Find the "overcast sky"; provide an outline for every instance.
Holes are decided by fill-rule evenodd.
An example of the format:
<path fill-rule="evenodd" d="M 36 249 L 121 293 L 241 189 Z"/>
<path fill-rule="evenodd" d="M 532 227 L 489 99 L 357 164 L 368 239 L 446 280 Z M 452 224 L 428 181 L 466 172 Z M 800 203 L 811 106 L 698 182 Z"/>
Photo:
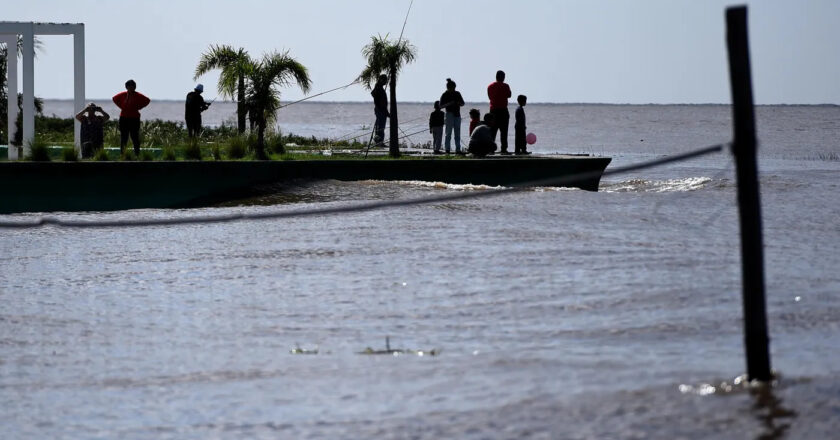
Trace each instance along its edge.
<path fill-rule="evenodd" d="M 486 89 L 498 69 L 505 70 L 514 94 L 527 94 L 530 102 L 587 103 L 729 103 L 730 97 L 726 52 L 724 11 L 727 5 L 748 3 L 756 103 L 763 104 L 840 104 L 840 0 L 763 0 L 740 2 L 697 0 L 415 0 L 403 36 L 418 48 L 418 60 L 404 68 L 398 84 L 398 99 L 408 101 L 434 101 L 444 90 L 446 77 L 453 78 L 467 101 L 486 101 Z M 3 21 L 84 22 L 86 31 L 87 98 L 107 98 L 122 90 L 125 79 L 136 79 L 139 90 L 153 99 L 181 99 L 196 84 L 191 77 L 201 54 L 210 44 L 227 44 L 247 49 L 253 57 L 272 50 L 287 50 L 310 70 L 313 94 L 352 82 L 365 65 L 360 49 L 376 34 L 399 36 L 410 0 L 278 0 L 196 1 L 171 0 L 31 0 L 3 2 Z M 43 36 L 44 48 L 36 61 L 36 95 L 47 98 L 72 98 L 72 37 Z M 354 86 L 316 98 L 323 101 L 368 101 L 368 91 Z M 215 98 L 217 73 L 201 76 L 206 98 Z M 283 90 L 283 100 L 294 100 L 304 96 L 295 88 Z"/>

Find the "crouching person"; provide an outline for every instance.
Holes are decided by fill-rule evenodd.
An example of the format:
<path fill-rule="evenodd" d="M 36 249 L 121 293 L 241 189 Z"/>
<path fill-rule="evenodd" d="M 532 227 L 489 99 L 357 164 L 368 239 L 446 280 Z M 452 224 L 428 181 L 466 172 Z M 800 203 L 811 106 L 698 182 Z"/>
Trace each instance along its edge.
<path fill-rule="evenodd" d="M 483 157 L 496 151 L 497 147 L 496 143 L 494 142 L 495 138 L 493 131 L 492 132 L 495 122 L 494 114 L 488 113 L 484 115 L 484 120 L 473 131 L 470 136 L 468 152 L 477 157 Z"/>

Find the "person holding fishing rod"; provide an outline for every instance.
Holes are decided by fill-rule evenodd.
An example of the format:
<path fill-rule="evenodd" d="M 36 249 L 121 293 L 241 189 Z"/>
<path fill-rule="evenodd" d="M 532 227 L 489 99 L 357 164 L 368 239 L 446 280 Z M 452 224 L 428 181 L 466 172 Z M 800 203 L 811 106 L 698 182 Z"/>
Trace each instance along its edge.
<path fill-rule="evenodd" d="M 388 110 L 388 101 L 387 94 L 384 88 L 388 81 L 387 75 L 383 74 L 378 77 L 378 78 L 374 87 L 371 92 L 374 102 L 375 119 L 374 132 L 374 143 L 379 146 L 383 144 L 385 132 L 384 133 L 386 119 L 391 116 Z"/>
<path fill-rule="evenodd" d="M 185 108 L 185 119 L 189 137 L 192 138 L 200 136 L 202 122 L 201 117 L 201 113 L 209 108 L 212 102 L 206 103 L 201 95 L 204 88 L 202 84 L 197 84 L 194 89 L 186 95 Z"/>
<path fill-rule="evenodd" d="M 445 107 L 446 111 L 445 120 L 445 148 L 446 154 L 450 154 L 450 147 L 453 129 L 455 134 L 455 138 L 456 154 L 462 154 L 461 145 L 460 129 L 461 125 L 460 107 L 466 105 L 460 92 L 456 91 L 456 83 L 449 78 L 446 78 L 446 91 L 441 95 L 440 99 L 441 107 Z"/>

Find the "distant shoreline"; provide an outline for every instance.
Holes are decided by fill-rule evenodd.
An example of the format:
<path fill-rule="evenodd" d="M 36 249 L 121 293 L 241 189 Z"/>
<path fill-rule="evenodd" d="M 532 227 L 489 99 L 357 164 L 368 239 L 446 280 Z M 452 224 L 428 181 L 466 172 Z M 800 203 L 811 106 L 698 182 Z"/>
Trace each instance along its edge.
<path fill-rule="evenodd" d="M 729 106 L 730 103 L 648 103 L 643 104 L 635 103 L 577 103 L 571 102 L 567 103 L 547 102 L 529 102 L 528 106 L 546 105 L 569 106 Z M 756 107 L 840 107 L 840 104 L 822 103 L 824 104 L 756 104 Z M 313 101 L 299 102 L 299 104 L 370 104 L 370 101 Z M 434 101 L 400 101 L 399 104 L 424 105 L 431 105 Z M 73 98 L 41 98 L 45 101 L 73 102 Z M 157 99 L 153 101 L 172 103 L 183 102 L 183 99 Z M 477 102 L 466 102 L 466 107 L 474 106 L 487 105 L 487 101 L 481 101 Z M 98 102 L 105 101 L 110 102 L 110 97 L 108 98 L 86 98 L 86 101 L 91 101 Z M 220 100 L 217 102 L 231 104 L 235 103 L 234 101 Z M 515 106 L 515 102 L 510 104 Z"/>

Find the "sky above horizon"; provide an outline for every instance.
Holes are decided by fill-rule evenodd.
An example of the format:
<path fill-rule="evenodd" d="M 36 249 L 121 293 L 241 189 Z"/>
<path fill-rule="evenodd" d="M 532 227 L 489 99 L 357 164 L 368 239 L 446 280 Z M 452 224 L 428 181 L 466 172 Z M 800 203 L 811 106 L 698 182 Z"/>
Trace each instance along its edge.
<path fill-rule="evenodd" d="M 417 61 L 404 67 L 398 82 L 397 96 L 400 101 L 434 102 L 444 90 L 446 77 L 454 79 L 467 102 L 486 102 L 486 88 L 500 68 L 505 71 L 514 94 L 526 94 L 531 102 L 582 103 L 729 103 L 730 99 L 725 33 L 725 7 L 736 4 L 748 4 L 754 91 L 756 104 L 840 104 L 840 0 L 768 0 L 735 2 L 716 0 L 546 0 L 506 1 L 414 0 L 403 36 L 418 49 Z M 182 99 L 194 86 L 193 73 L 200 56 L 213 43 L 245 48 L 254 58 L 272 50 L 287 51 L 309 69 L 313 94 L 351 83 L 366 64 L 360 50 L 376 34 L 399 37 L 411 0 L 206 1 L 30 0 L 3 5 L 3 21 L 84 22 L 86 45 L 86 92 L 88 99 L 105 99 L 122 90 L 125 80 L 134 78 L 140 91 L 153 99 Z M 73 98 L 72 36 L 41 36 L 43 47 L 35 62 L 35 95 L 47 98 Z M 320 101 L 369 101 L 369 91 L 355 85 L 313 99 Z M 208 99 L 216 97 L 217 72 L 199 77 Z M 284 102 L 305 97 L 295 86 L 281 90 Z"/>

